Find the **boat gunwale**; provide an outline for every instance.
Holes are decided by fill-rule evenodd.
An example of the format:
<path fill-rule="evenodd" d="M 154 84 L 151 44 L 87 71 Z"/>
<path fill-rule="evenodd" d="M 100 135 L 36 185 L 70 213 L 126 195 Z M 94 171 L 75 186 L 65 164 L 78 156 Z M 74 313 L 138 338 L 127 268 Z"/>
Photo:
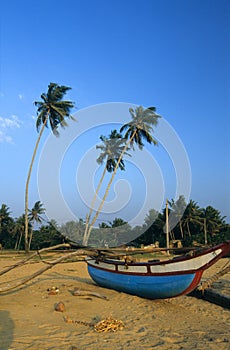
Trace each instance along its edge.
<path fill-rule="evenodd" d="M 122 274 L 136 276 L 167 276 L 174 275 L 193 274 L 199 271 L 204 271 L 207 269 L 217 261 L 226 255 L 226 251 L 229 252 L 230 250 L 230 241 L 225 242 L 227 243 L 222 243 L 216 246 L 197 252 L 194 256 L 185 255 L 167 260 L 154 262 L 149 261 L 143 262 L 127 262 L 109 258 L 103 258 L 99 257 L 86 259 L 88 265 L 94 268 L 110 272 L 111 273 Z M 211 259 L 211 260 L 197 268 L 185 270 L 181 270 L 161 272 L 152 272 L 151 269 L 152 266 L 157 266 L 168 265 L 173 264 L 179 262 L 189 261 L 194 259 L 208 254 L 214 252 L 220 249 L 222 251 Z M 129 267 L 142 267 L 146 265 L 146 272 L 129 271 Z M 104 266 L 100 266 L 100 263 L 116 266 L 114 270 L 107 268 Z M 118 269 L 119 266 L 123 266 L 126 268 L 123 271 Z M 90 263 L 90 260 L 94 260 L 96 263 Z"/>

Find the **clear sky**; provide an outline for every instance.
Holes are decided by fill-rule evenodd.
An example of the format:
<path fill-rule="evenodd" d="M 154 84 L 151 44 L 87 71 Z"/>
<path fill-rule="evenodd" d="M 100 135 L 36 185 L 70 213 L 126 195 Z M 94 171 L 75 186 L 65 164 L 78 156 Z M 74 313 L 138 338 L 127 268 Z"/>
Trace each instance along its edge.
<path fill-rule="evenodd" d="M 187 153 L 192 173 L 190 198 L 203 207 L 211 205 L 230 219 L 230 157 L 229 84 L 230 80 L 229 63 L 229 42 L 230 4 L 228 0 L 75 0 L 10 0 L 1 2 L 0 9 L 1 22 L 0 53 L 0 150 L 1 160 L 0 203 L 8 204 L 15 218 L 24 212 L 24 194 L 27 172 L 37 135 L 35 127 L 36 110 L 33 102 L 40 99 L 41 92 L 46 92 L 49 83 L 53 82 L 73 87 L 66 97 L 76 102 L 77 121 L 73 129 L 81 128 L 81 118 L 85 118 L 84 111 L 89 119 L 88 131 L 78 137 L 78 144 L 65 150 L 62 170 L 60 178 L 62 197 L 73 208 L 75 201 L 76 181 L 87 187 L 87 169 L 78 173 L 77 164 L 98 141 L 100 135 L 110 133 L 112 121 L 123 124 L 119 116 L 113 118 L 109 112 L 108 125 L 101 121 L 99 114 L 91 106 L 116 102 L 133 105 L 154 106 L 176 133 Z M 138 181 L 129 163 L 121 190 L 126 199 L 130 196 L 129 188 L 139 187 L 138 201 L 132 203 L 134 208 L 142 199 L 144 179 L 150 175 L 154 178 L 154 171 L 164 194 L 159 199 L 175 196 L 175 175 L 169 165 L 164 169 L 168 155 L 172 164 L 171 150 L 161 151 L 164 147 L 160 144 L 154 151 L 157 164 L 149 167 L 149 172 Z M 43 197 L 39 198 L 39 187 L 46 177 L 37 178 L 39 173 L 38 156 L 33 171 L 30 187 L 30 207 L 40 198 L 48 206 Z M 53 219 L 59 220 L 60 204 L 56 201 L 53 205 Z M 39 151 L 40 155 L 50 134 L 48 130 L 44 134 Z M 76 216 L 83 217 L 86 213 L 79 204 L 74 210 Z M 47 160 L 47 179 L 52 172 L 52 162 Z M 55 141 L 65 142 L 65 131 L 61 130 L 59 139 Z M 123 213 L 117 210 L 116 215 L 122 217 Z M 140 172 L 139 165 L 135 171 Z"/>

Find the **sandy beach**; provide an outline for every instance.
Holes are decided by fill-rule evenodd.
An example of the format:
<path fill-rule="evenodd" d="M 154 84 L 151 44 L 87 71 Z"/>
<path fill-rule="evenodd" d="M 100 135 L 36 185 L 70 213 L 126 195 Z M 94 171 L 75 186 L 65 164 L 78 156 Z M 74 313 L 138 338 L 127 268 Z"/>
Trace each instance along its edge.
<path fill-rule="evenodd" d="M 54 349 L 77 350 L 127 350 L 151 349 L 170 350 L 190 350 L 194 349 L 203 350 L 230 350 L 230 314 L 229 310 L 191 296 L 184 296 L 172 299 L 162 300 L 149 300 L 106 289 L 96 286 L 87 273 L 86 262 L 71 262 L 57 265 L 23 286 L 15 290 L 0 294 L 0 350 L 50 350 Z M 15 269 L 0 277 L 0 288 L 36 271 L 45 264 L 37 262 Z M 92 325 L 109 317 L 124 322 L 124 328 L 115 332 L 97 332 Z M 230 296 L 230 277 L 228 273 L 213 285 L 216 290 Z M 204 279 L 212 275 L 225 265 L 227 259 L 222 259 L 204 274 Z M 14 258 L 4 258 L 0 256 L 0 270 L 15 263 Z M 75 296 L 72 291 L 76 288 L 98 294 L 94 295 Z M 60 301 L 66 306 L 63 312 L 56 311 L 55 307 Z M 52 293 L 52 287 L 58 288 L 57 293 Z M 65 322 L 66 317 L 73 322 Z M 108 299 L 99 298 L 104 296 Z"/>

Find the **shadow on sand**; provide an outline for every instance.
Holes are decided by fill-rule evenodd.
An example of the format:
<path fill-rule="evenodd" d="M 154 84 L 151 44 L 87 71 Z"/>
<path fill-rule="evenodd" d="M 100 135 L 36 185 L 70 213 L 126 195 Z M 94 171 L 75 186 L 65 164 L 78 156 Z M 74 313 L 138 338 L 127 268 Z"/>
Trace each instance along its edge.
<path fill-rule="evenodd" d="M 14 327 L 15 329 L 14 322 L 10 316 L 10 315 L 9 311 L 5 310 L 0 310 L 0 349 L 3 350 L 8 350 L 13 341 Z"/>

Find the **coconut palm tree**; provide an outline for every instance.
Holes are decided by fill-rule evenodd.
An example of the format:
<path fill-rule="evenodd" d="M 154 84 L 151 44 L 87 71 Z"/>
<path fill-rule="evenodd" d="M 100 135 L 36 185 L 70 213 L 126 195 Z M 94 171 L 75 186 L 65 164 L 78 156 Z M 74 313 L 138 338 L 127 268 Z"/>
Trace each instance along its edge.
<path fill-rule="evenodd" d="M 45 213 L 45 209 L 40 201 L 37 201 L 34 205 L 34 206 L 29 212 L 28 216 L 29 220 L 33 225 L 30 236 L 29 241 L 29 249 L 30 249 L 32 238 L 33 232 L 33 228 L 36 222 L 37 224 L 41 223 L 43 219 L 41 215 Z"/>
<path fill-rule="evenodd" d="M 8 222 L 10 218 L 10 209 L 7 205 L 3 203 L 0 209 L 0 231 L 3 224 Z"/>
<path fill-rule="evenodd" d="M 189 237 L 191 237 L 191 232 L 190 225 L 196 225 L 196 224 L 200 225 L 200 218 L 201 212 L 200 208 L 196 202 L 192 200 L 190 200 L 185 210 L 182 220 L 182 226 L 184 229 L 184 231 L 187 231 Z"/>
<path fill-rule="evenodd" d="M 208 234 L 212 237 L 222 229 L 225 223 L 225 216 L 222 217 L 220 212 L 212 207 L 213 206 L 208 206 L 205 208 L 201 209 L 200 223 L 203 227 L 204 233 L 204 243 L 207 244 L 208 242 Z"/>
<path fill-rule="evenodd" d="M 171 228 L 172 227 L 176 227 L 175 226 L 179 220 L 179 225 L 181 237 L 183 240 L 184 235 L 183 228 L 183 214 L 185 210 L 187 205 L 185 201 L 185 199 L 183 195 L 180 195 L 178 199 L 175 202 L 173 198 L 169 203 L 172 211 L 171 211 L 169 219 Z"/>
<path fill-rule="evenodd" d="M 144 144 L 143 142 L 144 140 L 151 144 L 157 145 L 158 143 L 156 139 L 152 136 L 153 130 L 153 126 L 157 126 L 160 116 L 155 113 L 156 109 L 155 107 L 150 107 L 145 109 L 141 106 L 135 108 L 135 110 L 132 108 L 129 109 L 132 119 L 129 123 L 125 124 L 121 127 L 120 132 L 127 130 L 124 136 L 124 138 L 126 141 L 125 145 L 117 161 L 111 177 L 103 197 L 96 213 L 90 225 L 89 234 L 94 224 L 95 223 L 108 195 L 110 188 L 120 164 L 126 151 L 131 147 L 134 149 L 134 143 L 138 145 L 139 149 L 143 149 Z"/>
<path fill-rule="evenodd" d="M 7 243 L 10 239 L 12 228 L 14 224 L 14 220 L 13 219 L 10 215 L 11 214 L 10 209 L 4 202 L 0 208 L 0 249 L 2 249 Z"/>
<path fill-rule="evenodd" d="M 41 96 L 42 101 L 36 101 L 35 104 L 37 108 L 37 116 L 36 126 L 38 133 L 39 131 L 37 142 L 36 142 L 31 161 L 29 168 L 26 184 L 25 195 L 25 250 L 27 253 L 29 249 L 28 236 L 28 195 L 29 185 L 32 169 L 37 151 L 39 143 L 45 127 L 51 126 L 50 127 L 54 135 L 57 136 L 59 135 L 58 126 L 64 127 L 68 125 L 67 124 L 64 118 L 69 118 L 73 119 L 70 114 L 70 112 L 74 105 L 72 101 L 64 101 L 63 98 L 67 91 L 72 88 L 60 85 L 54 83 L 50 83 L 48 87 L 47 93 L 43 93 Z"/>
<path fill-rule="evenodd" d="M 14 249 L 16 250 L 20 250 L 21 243 L 23 236 L 23 235 L 25 231 L 25 215 L 23 214 L 15 220 L 14 231 L 15 240 L 15 245 Z M 31 226 L 29 222 L 28 225 L 28 229 L 31 229 Z"/>
<path fill-rule="evenodd" d="M 100 136 L 100 140 L 103 142 L 101 145 L 97 145 L 96 148 L 101 150 L 101 154 L 97 159 L 97 163 L 100 165 L 105 162 L 105 166 L 99 182 L 93 197 L 91 204 L 89 213 L 86 218 L 86 224 L 85 231 L 83 239 L 83 245 L 87 245 L 89 237 L 91 230 L 89 224 L 92 213 L 95 203 L 97 197 L 105 176 L 106 172 L 113 172 L 119 159 L 121 154 L 123 151 L 125 143 L 125 140 L 123 139 L 121 134 L 116 131 L 118 130 L 112 130 L 108 138 L 105 136 Z M 125 169 L 125 165 L 122 157 L 119 162 L 118 166 L 123 172 Z M 123 155 L 129 155 L 126 151 Z"/>

